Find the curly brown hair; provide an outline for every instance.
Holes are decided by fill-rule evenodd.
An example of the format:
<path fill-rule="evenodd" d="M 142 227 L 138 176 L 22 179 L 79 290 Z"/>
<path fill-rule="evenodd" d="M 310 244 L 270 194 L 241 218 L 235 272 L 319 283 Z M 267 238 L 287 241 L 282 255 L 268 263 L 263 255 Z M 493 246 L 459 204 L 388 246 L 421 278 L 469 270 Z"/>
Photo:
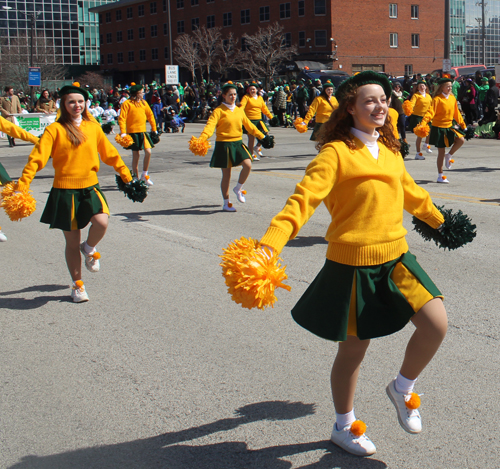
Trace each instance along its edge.
<path fill-rule="evenodd" d="M 339 140 L 343 142 L 352 150 L 356 149 L 354 138 L 349 129 L 354 126 L 354 121 L 352 115 L 346 110 L 350 106 L 354 106 L 357 96 L 357 87 L 356 89 L 348 91 L 339 103 L 339 107 L 332 113 L 328 121 L 322 125 L 317 136 L 316 150 L 320 151 L 323 145 L 332 141 Z M 393 131 L 393 127 L 389 119 L 387 119 L 382 127 L 376 129 L 380 134 L 379 141 L 389 149 L 395 153 L 400 151 L 400 143 L 395 137 Z"/>

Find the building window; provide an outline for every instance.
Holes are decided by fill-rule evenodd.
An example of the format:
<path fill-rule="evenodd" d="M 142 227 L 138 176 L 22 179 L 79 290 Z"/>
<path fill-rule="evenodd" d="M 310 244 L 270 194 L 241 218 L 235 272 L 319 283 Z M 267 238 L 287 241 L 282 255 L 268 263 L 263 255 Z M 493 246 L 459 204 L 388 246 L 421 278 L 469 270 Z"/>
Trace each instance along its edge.
<path fill-rule="evenodd" d="M 419 5 L 411 5 L 411 19 L 419 19 Z"/>
<path fill-rule="evenodd" d="M 304 0 L 300 0 L 298 3 L 298 16 L 301 17 L 305 16 L 305 2 Z"/>
<path fill-rule="evenodd" d="M 183 9 L 184 7 L 184 0 L 177 0 L 177 9 Z"/>
<path fill-rule="evenodd" d="M 241 10 L 241 23 L 242 25 L 246 24 L 250 24 L 250 10 L 248 9 L 244 10 Z"/>
<path fill-rule="evenodd" d="M 111 12 L 106 12 L 105 17 L 106 23 L 111 23 Z"/>
<path fill-rule="evenodd" d="M 182 20 L 177 22 L 177 33 L 180 34 L 184 33 L 184 21 Z"/>
<path fill-rule="evenodd" d="M 100 56 L 100 64 L 104 64 L 104 56 L 102 53 Z"/>
<path fill-rule="evenodd" d="M 111 44 L 112 42 L 112 33 L 106 33 L 106 42 L 107 44 Z"/>
<path fill-rule="evenodd" d="M 141 62 L 146 61 L 146 50 L 140 50 L 139 53 L 139 58 Z"/>
<path fill-rule="evenodd" d="M 164 35 L 168 35 L 168 23 L 164 23 L 163 26 L 163 33 Z"/>
<path fill-rule="evenodd" d="M 232 13 L 230 12 L 228 13 L 224 13 L 223 16 L 223 26 L 226 27 L 232 26 Z"/>
<path fill-rule="evenodd" d="M 320 47 L 326 46 L 327 44 L 327 34 L 326 30 L 317 30 L 313 33 L 315 33 L 315 46 Z"/>
<path fill-rule="evenodd" d="M 102 24 L 103 22 L 103 15 L 101 14 L 99 14 L 99 23 Z"/>
<path fill-rule="evenodd" d="M 117 10 L 116 13 L 116 21 L 121 21 L 122 19 L 122 10 Z"/>
<path fill-rule="evenodd" d="M 145 10 L 144 5 L 139 5 L 138 8 L 138 15 L 139 17 L 143 17 L 145 13 Z"/>
<path fill-rule="evenodd" d="M 419 48 L 420 45 L 419 34 L 412 34 L 411 37 L 412 48 Z"/>
<path fill-rule="evenodd" d="M 133 29 L 129 29 L 127 32 L 127 39 L 130 41 L 134 39 L 134 31 Z"/>
<path fill-rule="evenodd" d="M 163 0 L 163 12 L 167 12 L 168 10 L 168 0 Z"/>
<path fill-rule="evenodd" d="M 107 62 L 108 64 L 112 64 L 113 62 L 113 54 L 109 53 L 111 54 L 107 54 Z"/>
<path fill-rule="evenodd" d="M 127 19 L 132 19 L 133 17 L 133 11 L 132 7 L 128 7 L 130 8 L 127 8 Z"/>
<path fill-rule="evenodd" d="M 158 36 L 157 25 L 152 25 L 151 28 L 151 37 L 154 38 Z"/>
<path fill-rule="evenodd" d="M 283 19 L 287 19 L 291 18 L 291 4 L 289 3 L 282 3 L 284 4 L 280 4 L 280 20 Z"/>
<path fill-rule="evenodd" d="M 103 34 L 100 34 L 100 40 L 99 44 L 101 45 L 104 44 L 103 38 Z"/>
<path fill-rule="evenodd" d="M 215 0 L 207 0 L 207 4 L 212 3 L 214 3 Z"/>
<path fill-rule="evenodd" d="M 390 33 L 390 47 L 393 48 L 397 48 L 398 46 L 398 34 L 396 33 Z"/>
<path fill-rule="evenodd" d="M 123 52 L 118 52 L 117 55 L 117 63 L 119 64 L 123 64 Z"/>
<path fill-rule="evenodd" d="M 392 18 L 397 18 L 398 14 L 397 13 L 397 4 L 393 3 L 390 3 L 389 6 L 389 17 Z"/>
<path fill-rule="evenodd" d="M 156 14 L 157 12 L 157 2 L 151 2 L 150 5 L 150 14 Z"/>
<path fill-rule="evenodd" d="M 413 65 L 411 64 L 405 64 L 404 68 L 405 70 L 404 74 L 410 76 L 413 75 Z"/>
<path fill-rule="evenodd" d="M 386 70 L 385 69 L 384 65 L 376 64 L 366 64 L 368 65 L 362 64 L 353 64 L 352 67 L 352 71 L 353 73 L 365 71 L 369 70 L 374 71 L 381 73 L 382 73 Z"/>
<path fill-rule="evenodd" d="M 214 28 L 215 26 L 215 15 L 211 15 L 207 16 L 207 29 Z"/>
<path fill-rule="evenodd" d="M 199 5 L 199 0 L 191 0 L 191 6 L 195 6 Z"/>
<path fill-rule="evenodd" d="M 145 27 L 139 27 L 138 33 L 139 39 L 144 39 L 145 37 Z"/>
<path fill-rule="evenodd" d="M 321 16 L 326 15 L 326 0 L 314 0 L 314 14 L 317 16 Z"/>
<path fill-rule="evenodd" d="M 191 23 L 191 27 L 192 31 L 199 29 L 199 18 L 192 18 Z"/>
<path fill-rule="evenodd" d="M 158 60 L 158 48 L 153 48 L 151 52 L 151 56 L 152 60 Z"/>
<path fill-rule="evenodd" d="M 259 16 L 260 22 L 265 22 L 270 21 L 270 8 L 269 6 L 259 7 Z"/>
<path fill-rule="evenodd" d="M 122 31 L 117 31 L 116 35 L 117 39 L 117 42 L 122 42 L 123 40 Z"/>
<path fill-rule="evenodd" d="M 288 32 L 289 33 L 284 33 L 284 35 L 282 43 L 282 47 L 291 47 L 292 43 L 292 34 Z"/>
<path fill-rule="evenodd" d="M 298 41 L 298 46 L 301 47 L 305 47 L 306 43 L 306 32 L 304 31 L 299 31 L 298 36 L 299 40 Z"/>
<path fill-rule="evenodd" d="M 165 47 L 164 50 L 164 59 L 168 59 L 167 60 L 169 59 L 169 51 L 168 47 Z"/>
<path fill-rule="evenodd" d="M 134 51 L 129 51 L 128 54 L 128 62 L 131 63 L 129 62 L 134 62 Z"/>

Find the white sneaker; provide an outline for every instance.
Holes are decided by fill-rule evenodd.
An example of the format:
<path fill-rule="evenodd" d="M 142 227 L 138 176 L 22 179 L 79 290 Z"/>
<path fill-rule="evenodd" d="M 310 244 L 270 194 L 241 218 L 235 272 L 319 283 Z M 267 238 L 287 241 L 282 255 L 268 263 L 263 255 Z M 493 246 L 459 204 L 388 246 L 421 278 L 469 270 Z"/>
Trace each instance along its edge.
<path fill-rule="evenodd" d="M 224 202 L 222 210 L 228 212 L 236 212 L 236 210 L 230 202 L 228 200 L 227 204 L 226 202 Z"/>
<path fill-rule="evenodd" d="M 415 157 L 415 160 L 425 160 L 425 158 L 422 153 L 422 152 L 418 153 L 417 153 Z"/>
<path fill-rule="evenodd" d="M 453 156 L 451 154 L 447 153 L 444 158 L 445 166 L 447 169 L 451 169 L 452 165 L 454 162 Z"/>
<path fill-rule="evenodd" d="M 388 396 L 396 408 L 400 425 L 406 431 L 413 434 L 420 433 L 422 429 L 422 424 L 420 415 L 418 409 L 420 405 L 420 399 L 416 393 L 405 394 L 397 392 L 395 386 L 396 379 L 393 379 L 386 388 Z"/>
<path fill-rule="evenodd" d="M 331 441 L 338 446 L 350 453 L 360 456 L 368 456 L 374 454 L 376 451 L 376 447 L 368 437 L 363 433 L 360 435 L 355 435 L 351 430 L 352 426 L 359 423 L 365 428 L 366 428 L 365 424 L 358 420 L 340 430 L 337 430 L 336 424 L 334 424 L 331 436 Z"/>
<path fill-rule="evenodd" d="M 89 271 L 94 273 L 99 271 L 100 269 L 100 262 L 99 260 L 101 256 L 100 255 L 96 250 L 93 254 L 89 254 L 85 251 L 84 246 L 85 242 L 84 242 L 80 244 L 80 250 L 83 255 L 84 255 L 85 261 L 85 265 L 87 269 Z"/>
<path fill-rule="evenodd" d="M 73 283 L 72 288 L 71 297 L 73 300 L 73 302 L 77 303 L 89 301 L 89 298 L 84 286 L 83 281 L 79 280 Z"/>
<path fill-rule="evenodd" d="M 244 190 L 238 190 L 235 188 L 237 187 L 233 188 L 233 192 L 236 194 L 237 198 L 237 200 L 241 203 L 245 203 L 246 201 L 245 197 L 246 191 Z"/>
<path fill-rule="evenodd" d="M 263 157 L 262 151 L 260 147 L 259 146 L 255 146 L 254 149 L 254 153 L 261 157 Z"/>
<path fill-rule="evenodd" d="M 437 183 L 441 183 L 448 184 L 449 182 L 449 181 L 445 175 L 439 174 L 438 176 Z"/>
<path fill-rule="evenodd" d="M 428 154 L 432 153 L 432 150 L 430 145 L 426 145 L 426 153 L 430 153 Z"/>
<path fill-rule="evenodd" d="M 252 160 L 255 161 L 260 161 L 260 158 L 255 154 L 252 155 Z"/>
<path fill-rule="evenodd" d="M 149 186 L 153 186 L 154 184 L 151 179 L 149 175 L 141 175 L 141 176 L 140 180 L 145 182 L 145 184 Z"/>
<path fill-rule="evenodd" d="M 0 227 L 0 242 L 4 242 L 7 241 L 8 238 L 7 237 L 2 231 Z"/>

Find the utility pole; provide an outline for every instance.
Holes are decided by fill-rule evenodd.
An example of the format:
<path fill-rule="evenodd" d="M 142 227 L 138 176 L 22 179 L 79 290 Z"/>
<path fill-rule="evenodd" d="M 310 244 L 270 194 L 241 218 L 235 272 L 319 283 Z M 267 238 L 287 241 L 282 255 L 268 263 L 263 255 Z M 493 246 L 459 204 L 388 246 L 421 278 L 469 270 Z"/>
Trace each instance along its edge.
<path fill-rule="evenodd" d="M 451 72 L 450 47 L 450 0 L 445 0 L 444 5 L 445 10 L 444 13 L 444 50 L 443 65 L 442 70 L 443 68 L 443 73 L 447 73 Z"/>

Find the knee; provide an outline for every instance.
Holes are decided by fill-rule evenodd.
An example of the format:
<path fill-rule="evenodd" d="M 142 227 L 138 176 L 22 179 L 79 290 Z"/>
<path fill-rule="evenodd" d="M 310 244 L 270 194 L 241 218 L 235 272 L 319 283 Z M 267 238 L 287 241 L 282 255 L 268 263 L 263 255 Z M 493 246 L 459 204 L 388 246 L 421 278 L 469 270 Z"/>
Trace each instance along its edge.
<path fill-rule="evenodd" d="M 94 217 L 92 221 L 92 225 L 101 230 L 104 231 L 107 229 L 108 225 L 108 217 L 106 216 L 102 216 L 104 217 Z"/>

